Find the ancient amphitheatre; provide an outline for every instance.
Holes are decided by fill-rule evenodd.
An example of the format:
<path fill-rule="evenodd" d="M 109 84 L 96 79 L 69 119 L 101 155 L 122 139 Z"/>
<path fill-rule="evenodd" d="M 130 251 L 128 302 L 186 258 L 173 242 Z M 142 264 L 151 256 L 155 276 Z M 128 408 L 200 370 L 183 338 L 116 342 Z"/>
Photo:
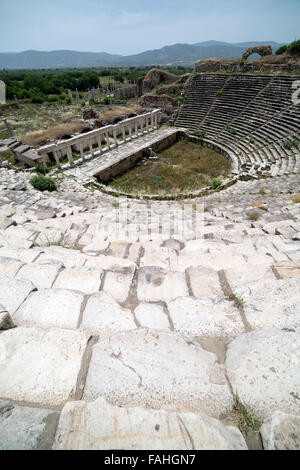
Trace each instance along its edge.
<path fill-rule="evenodd" d="M 279 60 L 268 46 L 258 51 L 264 58 L 249 63 L 247 54 L 239 61 L 212 60 L 196 62 L 194 72 L 180 77 L 154 69 L 132 86 L 115 90 L 115 98 L 128 97 L 128 116 L 120 106 L 111 106 L 109 119 L 101 124 L 92 106 L 81 121 L 88 129 L 83 133 L 76 133 L 59 140 L 51 138 L 41 143 L 27 137 L 14 136 L 0 142 L 0 151 L 14 153 L 15 163 L 3 162 L 0 171 L 0 448 L 35 449 L 187 449 L 299 449 L 300 409 L 300 106 L 300 63 L 284 56 Z M 164 190 L 164 174 L 156 175 L 157 190 L 135 191 L 134 178 L 118 189 L 115 180 L 132 171 L 137 180 L 143 167 L 156 168 L 162 151 L 181 141 L 218 153 L 231 168 L 196 187 Z M 57 189 L 52 192 L 35 190 L 30 183 L 37 165 L 56 181 Z M 176 173 L 176 165 L 166 157 L 165 174 Z"/>

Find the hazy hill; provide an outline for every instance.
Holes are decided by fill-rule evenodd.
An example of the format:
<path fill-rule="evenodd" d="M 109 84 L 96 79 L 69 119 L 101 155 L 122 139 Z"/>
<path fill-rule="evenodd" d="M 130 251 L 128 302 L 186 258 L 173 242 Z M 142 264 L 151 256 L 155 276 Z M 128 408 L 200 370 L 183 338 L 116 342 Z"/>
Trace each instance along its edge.
<path fill-rule="evenodd" d="M 64 50 L 44 52 L 31 50 L 18 53 L 0 53 L 0 69 L 11 69 L 74 68 L 117 66 L 171 65 L 176 64 L 190 65 L 198 60 L 210 58 L 233 59 L 239 58 L 247 47 L 262 44 L 271 44 L 274 52 L 282 45 L 272 41 L 257 42 L 257 41 L 233 44 L 214 40 L 193 44 L 177 44 L 164 47 L 160 49 L 150 50 L 134 55 L 125 56 L 108 54 L 104 52 L 97 53 L 72 51 Z"/>

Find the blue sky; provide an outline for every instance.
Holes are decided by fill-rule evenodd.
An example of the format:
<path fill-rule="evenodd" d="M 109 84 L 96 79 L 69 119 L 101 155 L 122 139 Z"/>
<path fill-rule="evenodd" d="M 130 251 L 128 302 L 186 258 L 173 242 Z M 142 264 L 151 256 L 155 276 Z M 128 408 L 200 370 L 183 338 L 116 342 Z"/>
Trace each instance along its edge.
<path fill-rule="evenodd" d="M 194 43 L 213 39 L 234 42 L 273 40 L 279 42 L 290 42 L 299 36 L 300 14 L 300 0 L 143 0 L 6 0 L 0 0 L 0 52 L 17 52 L 30 49 L 43 50 L 69 49 L 73 50 L 116 53 L 126 55 L 177 43 Z"/>

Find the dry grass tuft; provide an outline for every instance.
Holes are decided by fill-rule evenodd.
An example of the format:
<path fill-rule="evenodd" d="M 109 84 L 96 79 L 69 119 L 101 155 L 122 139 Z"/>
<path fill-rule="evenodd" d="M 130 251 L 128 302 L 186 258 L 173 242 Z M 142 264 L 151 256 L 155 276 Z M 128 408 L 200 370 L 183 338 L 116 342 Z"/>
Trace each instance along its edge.
<path fill-rule="evenodd" d="M 72 135 L 81 131 L 86 128 L 86 124 L 82 121 L 78 120 L 77 121 L 73 121 L 69 123 L 61 124 L 53 127 L 46 130 L 32 132 L 26 135 L 21 137 L 22 142 L 28 145 L 35 146 L 43 145 L 49 141 L 54 140 L 59 140 L 62 136 L 67 135 Z"/>
<path fill-rule="evenodd" d="M 217 177 L 222 178 L 226 176 L 231 170 L 230 162 L 223 156 L 210 149 L 203 147 L 198 144 L 185 140 L 181 140 L 163 151 L 158 155 L 158 159 L 154 160 L 149 159 L 144 162 L 139 163 L 133 168 L 109 183 L 113 188 L 125 192 L 147 194 L 175 194 L 184 190 L 194 190 L 210 186 L 212 179 Z"/>
<path fill-rule="evenodd" d="M 294 204 L 300 203 L 300 194 L 296 194 L 292 196 L 291 199 L 293 203 L 296 203 Z"/>

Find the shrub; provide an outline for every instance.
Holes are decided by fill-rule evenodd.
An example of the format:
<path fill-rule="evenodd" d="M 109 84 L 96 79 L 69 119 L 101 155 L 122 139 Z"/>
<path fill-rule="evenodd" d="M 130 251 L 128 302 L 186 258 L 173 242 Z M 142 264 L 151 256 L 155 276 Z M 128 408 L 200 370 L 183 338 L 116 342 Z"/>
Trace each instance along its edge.
<path fill-rule="evenodd" d="M 212 188 L 215 189 L 219 188 L 222 184 L 222 182 L 221 181 L 217 179 L 213 179 L 211 183 Z"/>
<path fill-rule="evenodd" d="M 221 89 L 217 91 L 216 96 L 221 96 L 223 92 L 223 90 Z"/>
<path fill-rule="evenodd" d="M 49 103 L 54 102 L 60 101 L 59 100 L 59 96 L 55 95 L 52 95 L 48 97 L 48 101 Z"/>
<path fill-rule="evenodd" d="M 280 55 L 284 53 L 285 52 L 287 52 L 292 55 L 300 55 L 300 40 L 296 40 L 291 43 L 292 44 L 282 46 L 276 51 L 276 55 Z"/>
<path fill-rule="evenodd" d="M 110 103 L 110 99 L 107 95 L 105 98 L 104 96 L 103 103 L 105 105 L 109 105 Z"/>
<path fill-rule="evenodd" d="M 259 219 L 260 215 L 256 212 L 251 212 L 253 213 L 249 214 L 249 219 L 252 221 L 257 221 Z"/>
<path fill-rule="evenodd" d="M 293 42 L 288 46 L 288 52 L 292 55 L 300 55 L 300 40 L 297 40 Z"/>
<path fill-rule="evenodd" d="M 280 55 L 287 51 L 288 47 L 289 46 L 285 45 L 283 46 L 282 46 L 277 50 L 275 54 L 278 55 Z"/>
<path fill-rule="evenodd" d="M 45 168 L 44 168 L 42 164 L 37 164 L 35 167 L 35 172 L 42 175 L 46 175 L 47 172 L 48 174 L 48 170 Z"/>
<path fill-rule="evenodd" d="M 40 191 L 49 191 L 51 192 L 56 190 L 57 186 L 55 180 L 51 178 L 43 176 L 44 175 L 38 174 L 37 175 L 32 177 L 30 180 L 31 185 L 36 189 Z"/>

